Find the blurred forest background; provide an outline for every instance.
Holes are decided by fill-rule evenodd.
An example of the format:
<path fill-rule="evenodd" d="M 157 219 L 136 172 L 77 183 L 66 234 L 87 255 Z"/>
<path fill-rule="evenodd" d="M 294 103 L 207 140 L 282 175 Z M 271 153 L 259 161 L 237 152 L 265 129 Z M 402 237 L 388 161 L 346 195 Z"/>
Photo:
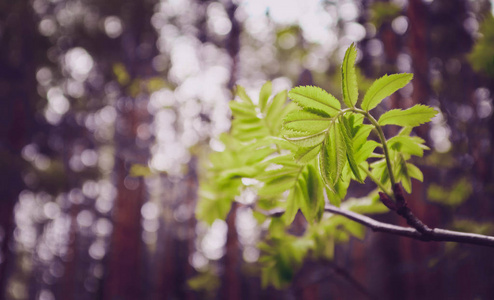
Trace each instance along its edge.
<path fill-rule="evenodd" d="M 408 107 L 419 102 L 433 106 L 441 112 L 430 126 L 422 126 L 417 134 L 426 139 L 433 150 L 416 162 L 424 172 L 425 183 L 414 182 L 413 194 L 409 198 L 412 209 L 427 225 L 494 235 L 494 118 L 491 111 L 494 92 L 494 25 L 492 1 L 480 0 L 361 0 L 262 1 L 255 0 L 0 0 L 0 299 L 345 299 L 492 299 L 494 295 L 494 251 L 487 248 L 449 243 L 427 243 L 368 231 L 364 241 L 353 239 L 336 247 L 333 261 L 306 261 L 287 290 L 262 289 L 259 276 L 257 244 L 263 235 L 247 205 L 235 204 L 226 222 L 218 221 L 209 227 L 194 218 L 198 184 L 208 151 L 222 147 L 217 138 L 230 127 L 229 105 L 234 84 L 241 84 L 254 96 L 265 80 L 272 80 L 275 91 L 313 83 L 339 96 L 339 66 L 348 44 L 358 42 L 360 77 L 366 83 L 387 73 L 414 72 L 413 84 L 385 101 L 386 108 Z M 375 217 L 382 221 L 406 225 L 392 213 Z"/>

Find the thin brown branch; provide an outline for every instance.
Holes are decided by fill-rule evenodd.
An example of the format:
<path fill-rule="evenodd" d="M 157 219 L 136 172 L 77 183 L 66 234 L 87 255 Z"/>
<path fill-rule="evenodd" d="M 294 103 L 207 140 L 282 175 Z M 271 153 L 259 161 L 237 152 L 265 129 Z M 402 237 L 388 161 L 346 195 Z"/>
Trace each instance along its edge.
<path fill-rule="evenodd" d="M 479 245 L 483 246 L 494 247 L 494 237 L 485 235 L 471 233 L 467 233 L 435 228 L 431 229 L 426 226 L 428 230 L 422 232 L 414 228 L 398 226 L 377 221 L 369 217 L 330 205 L 325 207 L 325 211 L 344 216 L 371 229 L 376 232 L 382 232 L 411 238 L 423 241 L 436 241 L 455 242 L 459 243 Z"/>
<path fill-rule="evenodd" d="M 335 214 L 341 215 L 365 226 L 376 232 L 381 232 L 411 238 L 422 241 L 434 241 L 455 242 L 459 243 L 479 245 L 483 246 L 494 247 L 494 237 L 485 235 L 470 233 L 459 232 L 436 228 L 432 229 L 426 226 L 412 214 L 413 218 L 419 221 L 419 222 L 428 229 L 419 231 L 417 228 L 399 226 L 381 222 L 360 214 L 331 205 L 325 205 L 325 211 Z M 272 210 L 270 211 L 260 211 L 265 214 L 274 217 L 279 217 L 285 212 L 281 210 Z"/>

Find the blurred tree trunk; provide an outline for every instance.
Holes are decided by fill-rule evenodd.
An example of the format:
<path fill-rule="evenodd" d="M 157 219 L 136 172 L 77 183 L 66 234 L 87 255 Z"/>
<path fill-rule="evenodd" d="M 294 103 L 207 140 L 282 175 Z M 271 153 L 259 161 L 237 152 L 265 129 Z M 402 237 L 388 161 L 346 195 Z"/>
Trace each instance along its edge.
<path fill-rule="evenodd" d="M 14 208 L 20 192 L 26 187 L 22 177 L 27 164 L 21 156 L 21 149 L 29 143 L 30 139 L 40 127 L 34 126 L 35 121 L 33 106 L 38 97 L 36 90 L 36 72 L 37 62 L 42 59 L 47 44 L 45 39 L 39 35 L 35 18 L 29 1 L 25 0 L 20 1 L 0 1 L 0 22 L 1 26 L 0 41 L 0 180 L 0 196 L 0 229 L 2 238 L 0 238 L 0 298 L 6 297 L 8 282 L 12 274 L 16 260 L 15 255 L 12 251 L 13 240 L 14 222 Z"/>
<path fill-rule="evenodd" d="M 236 219 L 238 204 L 233 202 L 230 212 L 226 220 L 227 228 L 227 236 L 225 248 L 225 255 L 223 259 L 224 269 L 221 291 L 221 299 L 242 299 L 242 280 L 241 271 L 242 259 L 240 245 L 236 225 Z M 226 8 L 232 27 L 226 42 L 226 48 L 231 58 L 230 79 L 228 87 L 232 90 L 236 83 L 238 67 L 238 56 L 240 48 L 240 42 L 241 26 L 235 18 L 235 13 L 237 6 L 233 1 L 228 3 Z"/>
<path fill-rule="evenodd" d="M 114 170 L 117 192 L 113 214 L 113 226 L 107 270 L 103 295 L 105 299 L 139 299 L 144 292 L 143 272 L 148 271 L 143 269 L 144 246 L 141 237 L 141 208 L 147 198 L 147 190 L 141 178 L 134 178 L 129 176 L 129 169 L 134 163 L 147 164 L 149 153 L 147 148 L 142 148 L 135 144 L 138 138 L 137 131 L 139 125 L 149 122 L 150 117 L 147 109 L 148 97 L 146 91 L 142 91 L 136 95 L 124 96 L 131 91 L 125 91 L 123 96 L 119 100 L 115 134 L 116 153 Z M 122 43 L 120 56 L 125 67 L 130 76 L 131 84 L 134 79 L 145 79 L 154 73 L 151 62 L 155 49 L 155 34 L 150 22 L 153 11 L 154 0 L 146 2 L 137 0 L 128 1 L 120 8 L 125 30 L 120 38 Z"/>

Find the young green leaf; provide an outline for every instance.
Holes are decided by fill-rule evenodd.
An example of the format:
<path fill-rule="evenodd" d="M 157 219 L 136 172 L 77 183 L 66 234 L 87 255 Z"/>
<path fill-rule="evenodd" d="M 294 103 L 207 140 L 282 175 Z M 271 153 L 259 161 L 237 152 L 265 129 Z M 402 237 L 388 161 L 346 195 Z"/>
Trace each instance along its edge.
<path fill-rule="evenodd" d="M 240 97 L 241 100 L 248 103 L 253 104 L 252 100 L 251 99 L 247 94 L 245 90 L 242 86 L 237 85 L 236 88 L 235 94 Z"/>
<path fill-rule="evenodd" d="M 339 207 L 344 198 L 345 198 L 350 181 L 351 180 L 338 180 L 334 186 L 334 192 L 329 189 L 326 190 L 329 202 L 333 205 Z"/>
<path fill-rule="evenodd" d="M 363 144 L 355 154 L 355 160 L 358 165 L 362 162 L 366 161 L 373 152 L 375 148 L 381 145 L 377 142 L 372 140 L 368 140 Z"/>
<path fill-rule="evenodd" d="M 431 107 L 419 104 L 405 110 L 397 109 L 391 110 L 385 113 L 380 117 L 378 122 L 380 126 L 386 125 L 390 125 L 409 126 L 414 127 L 428 122 L 438 113 L 435 109 Z"/>
<path fill-rule="evenodd" d="M 354 107 L 358 99 L 358 89 L 356 71 L 354 66 L 357 54 L 357 52 L 354 43 L 347 49 L 342 65 L 342 83 L 343 99 L 345 104 L 349 107 Z"/>
<path fill-rule="evenodd" d="M 295 131 L 306 132 L 311 134 L 320 132 L 325 130 L 328 128 L 332 118 L 324 118 L 312 113 L 305 111 L 301 110 L 297 110 L 290 113 L 285 117 L 284 121 L 283 128 Z"/>
<path fill-rule="evenodd" d="M 260 91 L 259 98 L 259 106 L 262 112 L 265 113 L 266 104 L 267 104 L 272 92 L 272 85 L 270 81 L 267 81 L 262 87 Z"/>
<path fill-rule="evenodd" d="M 322 143 L 326 136 L 326 131 L 311 134 L 311 133 L 296 131 L 285 129 L 284 132 L 284 137 L 289 141 L 301 147 L 311 147 L 316 146 Z"/>
<path fill-rule="evenodd" d="M 407 193 L 411 193 L 412 188 L 411 185 L 411 178 L 408 169 L 408 165 L 403 155 L 399 155 L 398 160 L 398 165 L 395 169 L 396 172 L 395 176 L 397 181 L 401 181 L 403 187 L 406 191 Z"/>
<path fill-rule="evenodd" d="M 301 203 L 301 210 L 304 215 L 309 223 L 319 222 L 321 217 L 324 210 L 324 192 L 323 185 L 316 169 L 312 164 L 308 164 L 304 176 L 306 184 L 304 188 L 304 192 L 308 195 L 302 199 L 305 203 Z"/>
<path fill-rule="evenodd" d="M 414 178 L 422 182 L 423 182 L 423 174 L 419 168 L 414 165 L 410 163 L 407 163 L 407 169 L 409 174 L 411 178 Z"/>
<path fill-rule="evenodd" d="M 386 75 L 376 80 L 371 86 L 366 93 L 362 102 L 361 106 L 364 110 L 369 111 L 376 107 L 383 99 L 389 96 L 409 83 L 413 79 L 413 74 L 403 73 L 399 74 Z"/>
<path fill-rule="evenodd" d="M 422 144 L 412 137 L 408 136 L 397 135 L 392 138 L 388 140 L 388 146 L 401 152 L 404 153 L 421 157 L 423 156 L 424 149 Z M 420 138 L 417 138 L 420 140 L 424 141 Z"/>
<path fill-rule="evenodd" d="M 302 164 L 306 164 L 313 160 L 319 153 L 321 149 L 321 145 L 316 145 L 318 146 L 308 147 L 300 147 L 296 152 L 294 156 L 296 162 Z"/>
<path fill-rule="evenodd" d="M 265 119 L 268 121 L 268 125 L 272 125 L 276 123 L 274 120 L 278 118 L 283 118 L 283 115 L 281 113 L 287 100 L 287 92 L 284 90 L 275 95 L 266 108 L 267 110 Z"/>
<path fill-rule="evenodd" d="M 333 192 L 334 190 L 335 183 L 339 180 L 344 166 L 347 160 L 346 155 L 346 149 L 344 139 L 335 121 L 330 127 L 329 132 L 322 146 L 322 150 L 319 155 L 320 172 L 324 182 Z"/>
<path fill-rule="evenodd" d="M 316 113 L 322 113 L 329 117 L 336 115 L 340 110 L 341 106 L 338 100 L 333 96 L 328 93 L 322 89 L 318 87 L 310 86 L 299 86 L 291 89 L 289 93 L 289 97 L 301 107 L 305 110 Z"/>
<path fill-rule="evenodd" d="M 342 139 L 345 145 L 346 156 L 351 170 L 357 181 L 363 182 L 359 171 L 357 162 L 355 161 L 352 137 L 351 136 L 351 131 L 350 126 L 347 119 L 340 116 L 338 126 L 343 139 Z"/>

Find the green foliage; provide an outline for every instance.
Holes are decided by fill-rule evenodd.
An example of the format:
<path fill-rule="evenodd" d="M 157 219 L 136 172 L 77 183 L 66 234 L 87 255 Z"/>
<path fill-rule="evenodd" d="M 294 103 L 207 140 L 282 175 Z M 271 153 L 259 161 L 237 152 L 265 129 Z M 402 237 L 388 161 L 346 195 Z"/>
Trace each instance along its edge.
<path fill-rule="evenodd" d="M 358 92 L 357 77 L 354 64 L 356 59 L 357 53 L 354 43 L 348 49 L 345 54 L 342 66 L 342 88 L 343 100 L 345 104 L 349 107 L 354 107 L 358 99 Z"/>
<path fill-rule="evenodd" d="M 391 110 L 383 114 L 377 121 L 370 113 L 382 100 L 407 84 L 412 78 L 413 74 L 401 74 L 387 75 L 375 81 L 367 90 L 360 105 L 358 99 L 359 91 L 354 63 L 357 55 L 356 49 L 353 44 L 346 52 L 341 71 L 343 98 L 342 102 L 320 88 L 312 86 L 295 87 L 288 93 L 283 91 L 271 97 L 272 87 L 268 81 L 261 89 L 258 101 L 253 101 L 242 87 L 237 87 L 235 100 L 230 103 L 233 116 L 231 132 L 221 137 L 226 150 L 210 154 L 210 163 L 201 181 L 199 202 L 196 213 L 200 220 L 211 223 L 217 218 L 224 219 L 232 203 L 246 186 L 244 179 L 249 178 L 249 189 L 257 190 L 257 201 L 254 208 L 260 223 L 267 219 L 259 216 L 259 212 L 273 209 L 285 211 L 282 216 L 270 218 L 268 239 L 260 245 L 263 255 L 260 260 L 263 285 L 270 284 L 280 288 L 288 284 L 306 256 L 311 255 L 316 258 L 332 259 L 335 243 L 346 242 L 352 236 L 363 239 L 365 232 L 361 225 L 340 216 L 324 213 L 326 202 L 359 213 L 384 213 L 388 209 L 382 204 L 376 191 L 361 199 L 345 199 L 351 180 L 362 183 L 368 178 L 389 196 L 393 184 L 401 183 L 407 192 L 411 192 L 411 178 L 423 181 L 423 173 L 409 161 L 412 156 L 422 157 L 427 147 L 422 139 L 412 135 L 412 128 L 429 121 L 437 113 L 433 108 L 423 105 L 417 105 L 405 110 Z M 302 237 L 291 236 L 287 231 L 299 211 L 305 217 L 308 227 Z M 382 129 L 383 125 L 395 125 L 404 127 L 397 135 L 386 139 Z M 379 140 L 370 139 L 372 131 L 376 132 Z M 286 101 L 287 94 L 293 102 Z"/>
<path fill-rule="evenodd" d="M 375 2 L 370 6 L 371 14 L 371 23 L 378 28 L 385 22 L 391 22 L 395 18 L 401 14 L 401 8 L 397 4 L 390 2 Z"/>
<path fill-rule="evenodd" d="M 448 206 L 452 207 L 456 207 L 462 204 L 473 192 L 473 188 L 471 184 L 467 178 L 461 178 L 453 184 L 451 188 L 448 189 L 443 187 L 436 184 L 432 184 L 428 187 L 427 194 L 429 200 L 438 203 Z"/>
<path fill-rule="evenodd" d="M 474 70 L 478 71 L 483 72 L 489 76 L 489 77 L 494 78 L 494 51 L 493 53 L 494 45 L 494 17 L 492 14 L 488 14 L 480 26 L 479 35 L 480 36 L 471 53 L 469 54 L 468 58 Z"/>
<path fill-rule="evenodd" d="M 221 284 L 219 277 L 213 270 L 209 269 L 201 272 L 195 276 L 186 281 L 189 288 L 195 291 L 204 293 L 204 299 L 214 299 L 216 295 L 215 295 Z"/>
<path fill-rule="evenodd" d="M 400 74 L 393 74 L 389 76 L 385 75 L 374 82 L 368 90 L 363 100 L 361 105 L 364 110 L 369 111 L 376 107 L 383 99 L 389 96 L 409 83 L 413 79 L 413 74 L 404 73 Z"/>
<path fill-rule="evenodd" d="M 379 119 L 379 125 L 393 125 L 414 127 L 428 122 L 438 113 L 433 109 L 434 108 L 419 104 L 405 110 L 397 109 L 391 110 L 383 114 Z"/>

